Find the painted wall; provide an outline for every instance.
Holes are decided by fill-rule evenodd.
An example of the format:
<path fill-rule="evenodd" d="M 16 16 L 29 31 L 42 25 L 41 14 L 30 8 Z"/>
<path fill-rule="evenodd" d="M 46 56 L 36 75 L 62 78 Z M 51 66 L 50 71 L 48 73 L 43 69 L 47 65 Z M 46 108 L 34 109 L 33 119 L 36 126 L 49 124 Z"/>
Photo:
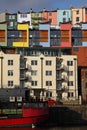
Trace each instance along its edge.
<path fill-rule="evenodd" d="M 72 55 L 77 55 L 78 63 L 77 61 L 78 65 L 78 66 L 82 66 L 87 67 L 87 47 L 73 47 L 72 50 Z"/>
<path fill-rule="evenodd" d="M 48 24 L 40 24 L 39 26 L 39 30 L 42 31 L 43 34 L 43 31 L 47 31 L 48 35 L 48 37 L 47 42 L 40 42 L 40 46 L 41 45 L 44 47 L 50 47 L 50 25 Z M 43 35 L 43 37 L 44 37 L 44 36 Z"/>
<path fill-rule="evenodd" d="M 20 23 L 29 22 L 29 25 L 31 25 L 31 14 L 29 13 L 22 13 L 18 12 L 17 15 L 17 22 Z"/>
<path fill-rule="evenodd" d="M 84 8 L 71 8 L 72 18 L 72 25 L 79 24 L 77 23 L 85 22 L 85 17 Z M 78 16 L 79 20 L 77 21 L 76 19 Z"/>
<path fill-rule="evenodd" d="M 57 22 L 59 28 L 60 23 L 66 22 L 70 22 L 71 20 L 71 10 L 57 10 L 57 18 L 58 24 Z"/>
<path fill-rule="evenodd" d="M 53 11 L 45 11 L 47 10 L 43 11 L 43 20 L 44 22 L 48 22 L 49 21 L 51 27 L 56 27 L 57 25 L 57 10 Z M 51 19 L 51 24 L 50 22 Z"/>
<path fill-rule="evenodd" d="M 82 46 L 87 46 L 87 23 L 83 23 L 82 26 Z M 84 31 L 85 31 L 85 32 L 84 33 Z"/>
<path fill-rule="evenodd" d="M 20 55 L 18 54 L 4 54 L 1 50 L 0 55 L 1 56 L 3 56 L 2 65 L 3 65 L 2 69 L 1 69 L 0 69 L 0 76 L 1 74 L 2 74 L 2 87 L 5 88 L 13 88 L 16 86 L 14 85 L 20 86 Z M 13 76 L 8 76 L 8 70 L 12 70 L 13 72 Z M 8 60 L 13 60 L 13 65 L 8 65 Z M 13 81 L 13 86 L 8 86 L 8 81 Z M 0 77 L 0 88 L 1 86 L 1 76 Z M 0 58 L 0 67 L 1 68 L 1 60 Z M 2 73 L 1 72 L 2 71 Z"/>
<path fill-rule="evenodd" d="M 28 39 L 29 35 L 29 31 L 28 27 L 29 27 L 28 23 L 24 24 L 18 24 L 18 30 L 25 31 L 26 32 L 25 39 L 26 37 L 26 41 L 22 42 L 24 41 L 20 42 L 20 38 L 24 36 L 20 36 L 19 38 L 19 41 L 17 42 L 13 42 L 13 46 L 18 47 L 29 47 L 29 37 Z"/>
<path fill-rule="evenodd" d="M 61 31 L 68 31 L 69 34 L 67 35 L 65 34 L 63 35 L 61 34 L 61 47 L 71 47 L 71 23 L 65 23 L 65 24 L 62 24 L 60 25 L 60 29 Z M 68 38 L 68 41 L 66 41 L 66 39 L 63 41 L 62 39 L 63 39 L 63 36 L 64 38 Z M 66 32 L 65 32 L 66 33 Z M 65 35 L 65 36 L 64 35 Z"/>
<path fill-rule="evenodd" d="M 7 24 L 6 23 L 4 24 L 0 24 L 0 31 L 3 31 L 4 31 L 4 35 L 1 33 L 3 32 L 1 32 L 0 37 L 0 46 L 7 46 Z M 2 39 L 3 37 L 4 41 Z"/>

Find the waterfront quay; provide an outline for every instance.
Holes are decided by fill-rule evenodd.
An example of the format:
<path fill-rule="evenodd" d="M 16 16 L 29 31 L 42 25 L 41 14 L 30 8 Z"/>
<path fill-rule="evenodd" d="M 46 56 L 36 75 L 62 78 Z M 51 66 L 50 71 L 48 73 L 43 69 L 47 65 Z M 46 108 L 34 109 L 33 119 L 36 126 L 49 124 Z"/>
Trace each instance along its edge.
<path fill-rule="evenodd" d="M 47 124 L 50 125 L 56 125 L 60 126 L 67 125 L 87 125 L 87 105 L 53 105 L 55 106 L 50 106 L 49 109 L 49 120 Z"/>

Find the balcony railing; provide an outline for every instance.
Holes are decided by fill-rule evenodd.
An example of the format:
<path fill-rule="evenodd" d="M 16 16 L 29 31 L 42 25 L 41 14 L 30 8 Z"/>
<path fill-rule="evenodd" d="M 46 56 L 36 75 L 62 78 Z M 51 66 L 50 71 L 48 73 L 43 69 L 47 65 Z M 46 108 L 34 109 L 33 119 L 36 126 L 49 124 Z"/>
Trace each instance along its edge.
<path fill-rule="evenodd" d="M 56 69 L 59 70 L 68 71 L 68 67 L 62 64 L 60 65 L 61 64 L 57 64 Z"/>

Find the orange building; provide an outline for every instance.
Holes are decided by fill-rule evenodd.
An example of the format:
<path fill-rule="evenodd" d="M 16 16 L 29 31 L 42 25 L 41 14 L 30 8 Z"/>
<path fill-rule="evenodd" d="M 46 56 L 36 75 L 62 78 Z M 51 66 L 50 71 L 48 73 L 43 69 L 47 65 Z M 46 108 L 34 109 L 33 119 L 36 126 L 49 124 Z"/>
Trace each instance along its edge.
<path fill-rule="evenodd" d="M 78 62 L 78 66 L 81 67 L 87 67 L 87 47 L 73 47 L 72 50 L 72 55 L 77 55 Z"/>
<path fill-rule="evenodd" d="M 43 13 L 43 19 L 44 17 L 43 21 L 45 22 L 49 22 L 51 26 L 52 27 L 58 26 L 57 25 L 57 10 L 51 11 L 46 11 L 44 8 Z"/>

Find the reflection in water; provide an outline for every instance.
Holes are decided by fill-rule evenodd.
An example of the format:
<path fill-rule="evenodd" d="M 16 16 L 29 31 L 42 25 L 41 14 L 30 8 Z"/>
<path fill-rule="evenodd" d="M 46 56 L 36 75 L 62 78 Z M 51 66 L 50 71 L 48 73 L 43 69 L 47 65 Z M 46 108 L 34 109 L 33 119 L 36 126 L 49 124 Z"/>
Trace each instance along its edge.
<path fill-rule="evenodd" d="M 0 128 L 0 130 L 87 130 L 87 126 L 82 126 L 78 127 L 47 127 L 43 128 L 45 127 L 37 128 L 25 128 L 27 127 L 21 128 Z"/>

